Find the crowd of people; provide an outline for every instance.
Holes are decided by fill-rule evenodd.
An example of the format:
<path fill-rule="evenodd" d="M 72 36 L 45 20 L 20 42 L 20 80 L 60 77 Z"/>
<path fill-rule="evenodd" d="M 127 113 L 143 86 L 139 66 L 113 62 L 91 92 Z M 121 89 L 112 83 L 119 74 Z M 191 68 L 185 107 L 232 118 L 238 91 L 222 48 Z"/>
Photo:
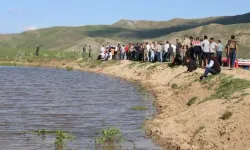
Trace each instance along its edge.
<path fill-rule="evenodd" d="M 209 40 L 207 35 L 202 40 L 198 37 L 194 38 L 191 36 L 189 37 L 186 35 L 181 43 L 179 39 L 176 39 L 176 43 L 170 43 L 169 41 L 163 42 L 153 42 L 151 43 L 147 42 L 134 44 L 132 43 L 125 45 L 118 44 L 117 46 L 102 46 L 100 50 L 100 55 L 98 56 L 98 60 L 109 60 L 113 59 L 118 60 L 128 60 L 148 62 L 168 62 L 174 65 L 187 65 L 189 71 L 194 71 L 198 67 L 206 69 L 204 74 L 200 79 L 207 77 L 208 73 L 215 74 L 221 73 L 220 66 L 222 66 L 222 60 L 223 50 L 226 54 L 227 58 L 227 64 L 230 68 L 231 71 L 235 65 L 236 56 L 238 49 L 234 35 L 232 35 L 225 47 L 223 45 L 221 41 L 215 42 L 214 38 L 209 38 Z"/>

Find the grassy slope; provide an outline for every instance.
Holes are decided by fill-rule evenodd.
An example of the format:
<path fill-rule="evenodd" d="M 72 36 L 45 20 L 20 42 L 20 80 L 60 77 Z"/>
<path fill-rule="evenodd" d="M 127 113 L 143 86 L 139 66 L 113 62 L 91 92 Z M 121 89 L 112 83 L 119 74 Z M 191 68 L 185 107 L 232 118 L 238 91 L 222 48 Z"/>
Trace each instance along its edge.
<path fill-rule="evenodd" d="M 250 16 L 249 13 L 243 15 L 223 17 L 214 17 L 199 19 L 175 19 L 168 21 L 155 22 L 151 21 L 136 21 L 122 20 L 112 25 L 83 26 L 81 27 L 58 27 L 46 28 L 33 31 L 24 32 L 19 34 L 10 34 L 0 35 L 0 50 L 2 51 L 8 48 L 22 49 L 24 50 L 29 49 L 33 49 L 39 44 L 44 45 L 42 49 L 63 50 L 69 51 L 76 50 L 80 51 L 83 45 L 91 45 L 96 52 L 102 44 L 114 44 L 132 42 L 136 42 L 149 39 L 160 40 L 174 40 L 176 37 L 181 38 L 186 34 L 196 36 L 202 36 L 205 34 L 221 39 L 225 42 L 231 34 L 236 34 L 237 37 L 240 37 L 240 46 L 246 49 L 250 46 L 250 42 L 246 40 L 249 38 Z M 212 23 L 222 24 L 220 25 L 209 25 Z"/>

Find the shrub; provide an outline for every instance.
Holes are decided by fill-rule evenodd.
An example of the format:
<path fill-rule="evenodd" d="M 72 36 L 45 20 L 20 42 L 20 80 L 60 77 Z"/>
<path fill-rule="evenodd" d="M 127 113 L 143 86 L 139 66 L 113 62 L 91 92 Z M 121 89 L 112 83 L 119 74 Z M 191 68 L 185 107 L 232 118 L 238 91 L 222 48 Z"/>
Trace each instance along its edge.
<path fill-rule="evenodd" d="M 122 134 L 119 129 L 115 127 L 110 127 L 112 128 L 104 129 L 102 130 L 101 135 L 101 136 L 96 138 L 95 141 L 100 144 L 111 144 L 120 142 L 122 139 Z"/>
<path fill-rule="evenodd" d="M 220 119 L 225 120 L 230 119 L 233 114 L 232 112 L 226 111 L 227 112 L 223 113 L 221 117 L 220 118 Z"/>
<path fill-rule="evenodd" d="M 193 97 L 188 101 L 187 105 L 190 106 L 194 104 L 197 100 L 197 97 Z"/>

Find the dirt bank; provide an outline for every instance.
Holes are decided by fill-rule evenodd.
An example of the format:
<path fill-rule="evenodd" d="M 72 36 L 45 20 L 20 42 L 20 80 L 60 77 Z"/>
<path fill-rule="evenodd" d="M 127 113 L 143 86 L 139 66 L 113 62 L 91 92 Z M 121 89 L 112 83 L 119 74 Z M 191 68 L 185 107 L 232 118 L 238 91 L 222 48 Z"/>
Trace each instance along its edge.
<path fill-rule="evenodd" d="M 229 71 L 224 69 L 222 75 L 213 77 L 208 79 L 203 82 L 199 82 L 199 77 L 203 70 L 198 70 L 193 73 L 184 73 L 186 67 L 170 68 L 166 64 L 130 62 L 131 61 L 107 62 L 95 64 L 79 61 L 60 61 L 28 62 L 15 63 L 15 65 L 35 66 L 71 68 L 105 74 L 120 77 L 129 80 L 138 81 L 155 95 L 155 105 L 157 109 L 157 113 L 153 120 L 147 120 L 146 125 L 146 133 L 168 150 L 245 150 L 250 148 L 250 98 L 250 75 L 249 71 L 239 70 Z"/>

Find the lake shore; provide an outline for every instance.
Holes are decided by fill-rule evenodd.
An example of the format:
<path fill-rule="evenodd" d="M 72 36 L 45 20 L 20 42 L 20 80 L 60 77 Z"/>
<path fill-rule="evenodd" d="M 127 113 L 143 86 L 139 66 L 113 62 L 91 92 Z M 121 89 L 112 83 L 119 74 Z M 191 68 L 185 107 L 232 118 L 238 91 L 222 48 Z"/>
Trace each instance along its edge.
<path fill-rule="evenodd" d="M 210 149 L 219 150 L 223 149 L 227 150 L 246 149 L 250 147 L 250 141 L 249 137 L 250 131 L 249 125 L 250 121 L 250 116 L 246 114 L 250 113 L 250 91 L 248 85 L 243 84 L 250 80 L 250 75 L 249 71 L 241 70 L 238 69 L 233 71 L 223 70 L 223 76 L 216 76 L 207 80 L 209 82 L 199 82 L 199 77 L 203 70 L 199 69 L 192 73 L 185 73 L 186 67 L 169 68 L 167 64 L 163 63 L 145 63 L 126 61 L 120 61 L 100 62 L 96 63 L 80 60 L 58 60 L 36 61 L 30 62 L 26 61 L 22 62 L 0 62 L 0 64 L 5 65 L 23 66 L 42 67 L 64 68 L 68 70 L 72 69 L 104 74 L 111 76 L 119 77 L 131 81 L 138 82 L 153 94 L 155 98 L 154 104 L 157 110 L 157 112 L 152 120 L 146 120 L 145 125 L 146 133 L 165 148 L 169 150 L 175 150 L 179 149 L 184 150 L 206 150 Z M 233 87 L 242 89 L 240 91 L 236 90 L 227 97 L 223 97 L 226 93 L 218 93 L 221 87 L 221 82 L 230 75 L 240 78 L 244 88 L 237 84 Z M 231 112 L 231 116 L 225 119 L 221 118 L 227 112 Z M 234 80 L 227 79 L 231 81 L 227 84 L 232 84 Z M 223 95 L 218 98 L 219 94 Z M 214 96 L 216 93 L 217 97 Z"/>

